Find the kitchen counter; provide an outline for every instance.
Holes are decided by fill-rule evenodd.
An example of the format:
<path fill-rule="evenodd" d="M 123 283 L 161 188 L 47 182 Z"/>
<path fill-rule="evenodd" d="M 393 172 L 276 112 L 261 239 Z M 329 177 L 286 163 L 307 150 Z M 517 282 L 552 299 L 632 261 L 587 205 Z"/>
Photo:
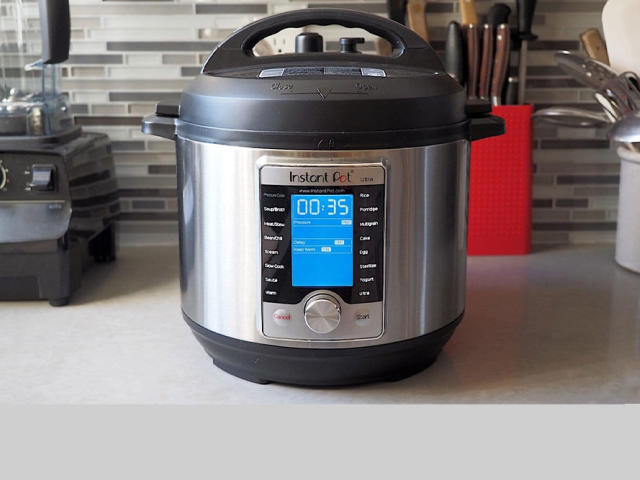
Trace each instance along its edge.
<path fill-rule="evenodd" d="M 122 248 L 115 264 L 94 266 L 84 277 L 83 284 L 68 307 L 52 308 L 45 302 L 0 302 L 0 403 L 279 403 L 283 402 L 392 403 L 465 403 L 640 402 L 640 277 L 613 264 L 613 246 L 589 246 L 543 250 L 525 257 L 474 257 L 469 260 L 466 316 L 436 363 L 425 371 L 401 381 L 346 388 L 311 389 L 278 385 L 257 385 L 236 378 L 217 369 L 193 337 L 180 315 L 177 249 L 168 247 Z"/>

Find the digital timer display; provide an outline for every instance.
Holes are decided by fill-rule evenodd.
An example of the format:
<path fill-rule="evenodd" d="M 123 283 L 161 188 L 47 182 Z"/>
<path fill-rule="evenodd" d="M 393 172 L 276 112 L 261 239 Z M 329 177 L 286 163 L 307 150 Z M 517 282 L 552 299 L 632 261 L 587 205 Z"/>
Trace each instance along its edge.
<path fill-rule="evenodd" d="M 292 285 L 298 287 L 328 287 L 353 286 L 353 195 L 347 195 L 291 195 L 291 213 Z"/>

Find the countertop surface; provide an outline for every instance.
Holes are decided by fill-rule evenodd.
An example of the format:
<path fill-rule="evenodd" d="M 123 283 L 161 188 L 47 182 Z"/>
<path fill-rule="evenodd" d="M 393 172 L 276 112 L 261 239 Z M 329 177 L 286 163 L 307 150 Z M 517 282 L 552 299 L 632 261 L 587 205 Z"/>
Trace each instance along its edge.
<path fill-rule="evenodd" d="M 55 308 L 44 302 L 0 302 L 0 403 L 143 403 L 160 404 L 207 403 L 533 403 L 640 403 L 640 276 L 614 265 L 613 246 L 588 246 L 551 249 L 520 257 L 473 257 L 469 259 L 466 316 L 434 366 L 402 381 L 345 388 L 311 389 L 272 384 L 259 385 L 240 380 L 217 369 L 193 337 L 180 315 L 177 248 L 166 247 L 122 248 L 115 264 L 93 266 L 84 276 L 82 288 L 73 296 L 70 306 Z"/>

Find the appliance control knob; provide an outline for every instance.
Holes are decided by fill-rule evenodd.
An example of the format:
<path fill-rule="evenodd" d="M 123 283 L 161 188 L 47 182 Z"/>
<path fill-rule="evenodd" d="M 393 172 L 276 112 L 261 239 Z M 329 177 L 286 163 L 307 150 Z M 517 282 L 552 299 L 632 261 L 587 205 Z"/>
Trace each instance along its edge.
<path fill-rule="evenodd" d="M 314 332 L 320 334 L 326 334 L 331 332 L 337 328 L 341 318 L 341 310 L 338 301 L 332 296 L 324 294 L 320 294 L 312 297 L 306 302 L 304 316 L 307 326 Z"/>
<path fill-rule="evenodd" d="M 31 168 L 31 180 L 28 185 L 32 191 L 54 191 L 54 186 L 55 166 L 50 164 L 34 164 Z"/>

